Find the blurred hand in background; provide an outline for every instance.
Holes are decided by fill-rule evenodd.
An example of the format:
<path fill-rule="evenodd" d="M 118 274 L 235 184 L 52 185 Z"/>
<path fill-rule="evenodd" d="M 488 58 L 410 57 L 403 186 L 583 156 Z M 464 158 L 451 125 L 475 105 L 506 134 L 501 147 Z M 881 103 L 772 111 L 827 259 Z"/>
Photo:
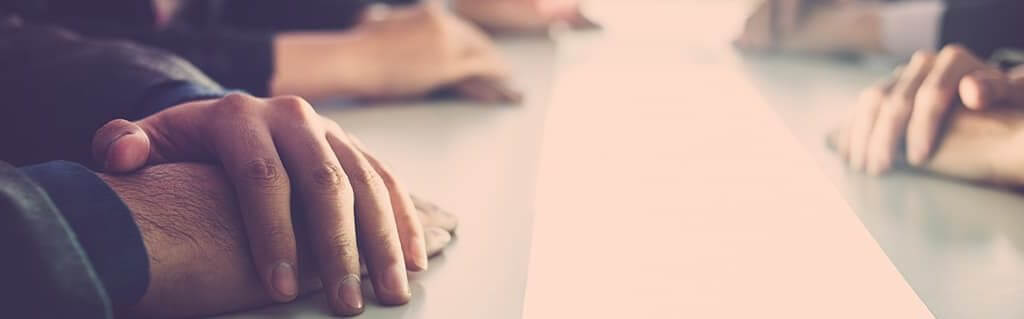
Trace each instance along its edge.
<path fill-rule="evenodd" d="M 314 99 L 339 96 L 366 99 L 390 99 L 418 97 L 443 88 L 450 88 L 464 96 L 486 102 L 518 102 L 522 97 L 507 84 L 506 67 L 493 43 L 482 31 L 436 4 L 429 2 L 418 6 L 380 10 L 371 10 L 366 19 L 354 28 L 346 31 L 310 31 L 283 33 L 277 36 L 275 43 L 276 72 L 271 84 L 271 95 L 292 94 Z"/>
<path fill-rule="evenodd" d="M 1024 105 L 1024 83 L 985 63 L 962 46 L 950 44 L 937 54 L 924 51 L 916 53 L 906 67 L 901 68 L 893 78 L 865 90 L 860 99 L 844 123 L 837 148 L 853 169 L 876 174 L 884 173 L 905 156 L 909 163 L 920 166 L 926 164 L 948 112 L 953 108 L 965 107 L 972 110 L 983 110 L 996 105 L 1008 103 Z"/>
<path fill-rule="evenodd" d="M 760 3 L 746 21 L 742 32 L 734 41 L 735 47 L 752 52 L 782 52 L 793 53 L 882 52 L 881 22 L 878 7 L 869 0 L 767 0 Z"/>
<path fill-rule="evenodd" d="M 533 32 L 546 30 L 550 25 L 557 23 L 566 23 L 571 27 L 585 29 L 599 27 L 596 23 L 589 19 L 580 10 L 580 0 L 454 0 L 454 10 L 459 14 L 487 29 L 499 32 Z"/>

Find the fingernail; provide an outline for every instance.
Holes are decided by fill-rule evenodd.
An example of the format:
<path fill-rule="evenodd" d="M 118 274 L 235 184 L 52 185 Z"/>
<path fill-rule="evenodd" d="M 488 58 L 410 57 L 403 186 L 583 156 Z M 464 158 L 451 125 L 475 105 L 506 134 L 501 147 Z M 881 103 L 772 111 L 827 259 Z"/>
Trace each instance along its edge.
<path fill-rule="evenodd" d="M 410 264 L 410 270 L 418 272 L 427 270 L 429 266 L 424 253 L 424 256 L 419 256 L 411 257 L 408 261 Z M 423 249 L 426 250 L 425 246 Z"/>
<path fill-rule="evenodd" d="M 363 301 L 361 287 L 361 281 L 359 276 L 354 274 L 348 274 L 340 282 L 338 290 L 338 296 L 343 303 L 356 313 L 361 312 L 363 308 Z"/>
<path fill-rule="evenodd" d="M 408 298 L 411 294 L 408 284 L 407 276 L 405 268 L 401 263 L 396 263 L 384 272 L 383 287 L 389 291 L 391 296 L 403 300 L 408 300 Z"/>
<path fill-rule="evenodd" d="M 282 295 L 290 298 L 296 296 L 298 289 L 296 274 L 293 266 L 286 262 L 279 262 L 274 268 L 272 272 L 272 284 L 275 290 Z"/>
<path fill-rule="evenodd" d="M 104 171 L 108 171 L 110 165 L 112 161 L 111 156 L 112 152 L 111 149 L 114 144 L 121 139 L 126 136 L 131 134 L 131 131 L 121 133 L 107 143 L 106 144 L 104 156 L 103 169 Z"/>
<path fill-rule="evenodd" d="M 428 255 L 435 255 L 439 253 L 451 242 L 452 238 L 450 234 L 446 231 L 442 229 L 438 228 L 432 228 L 427 231 L 427 236 L 429 236 L 429 240 L 427 240 L 428 247 L 427 248 Z"/>

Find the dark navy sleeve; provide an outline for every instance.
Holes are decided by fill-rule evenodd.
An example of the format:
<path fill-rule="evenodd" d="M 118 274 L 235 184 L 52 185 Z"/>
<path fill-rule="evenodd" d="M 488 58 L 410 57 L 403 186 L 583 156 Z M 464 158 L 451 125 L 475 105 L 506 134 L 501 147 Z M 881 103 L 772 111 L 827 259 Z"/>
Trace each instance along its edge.
<path fill-rule="evenodd" d="M 106 183 L 82 165 L 65 161 L 54 161 L 18 169 L 39 184 L 50 197 L 69 224 L 92 264 L 115 307 L 135 304 L 143 295 L 148 285 L 149 274 L 148 255 L 137 227 L 128 208 Z M 219 88 L 178 81 L 173 81 L 154 88 L 145 97 L 133 117 L 141 118 L 178 104 L 186 102 L 223 96 L 225 92 Z"/>
<path fill-rule="evenodd" d="M 225 95 L 229 92 L 220 88 L 201 85 L 183 81 L 175 81 L 160 86 L 154 89 L 144 97 L 140 107 L 128 116 L 132 119 L 140 119 L 156 113 L 173 106 L 183 103 L 200 100 L 218 98 Z"/>
<path fill-rule="evenodd" d="M 44 190 L 68 223 L 83 250 L 98 276 L 114 307 L 135 305 L 144 294 L 149 282 L 149 268 L 148 255 L 140 233 L 130 211 L 113 190 L 92 172 L 78 164 L 65 161 L 55 161 L 26 167 L 19 168 L 19 171 L 30 178 Z"/>
<path fill-rule="evenodd" d="M 943 17 L 939 47 L 954 43 L 963 44 L 980 57 L 989 57 L 996 51 L 1004 48 L 1019 49 L 1024 48 L 1024 38 L 1020 31 L 1024 26 L 1024 1 L 1010 0 L 978 1 L 959 0 L 947 2 L 948 7 Z"/>

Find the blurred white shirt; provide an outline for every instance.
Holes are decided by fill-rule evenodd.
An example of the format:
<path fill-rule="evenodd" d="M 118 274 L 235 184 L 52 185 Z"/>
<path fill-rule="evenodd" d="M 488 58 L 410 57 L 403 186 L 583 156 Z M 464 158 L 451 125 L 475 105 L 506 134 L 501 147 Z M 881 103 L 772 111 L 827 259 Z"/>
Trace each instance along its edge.
<path fill-rule="evenodd" d="M 941 21 L 946 5 L 942 0 L 917 0 L 882 4 L 880 12 L 883 45 L 890 54 L 907 57 L 911 55 L 916 51 L 922 49 L 929 49 L 934 50 L 940 41 Z"/>

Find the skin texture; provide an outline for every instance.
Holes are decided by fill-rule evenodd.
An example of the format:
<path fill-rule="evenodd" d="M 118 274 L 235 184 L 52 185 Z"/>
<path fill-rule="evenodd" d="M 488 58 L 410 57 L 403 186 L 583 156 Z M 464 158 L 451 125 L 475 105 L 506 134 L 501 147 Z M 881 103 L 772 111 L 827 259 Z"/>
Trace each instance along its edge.
<path fill-rule="evenodd" d="M 219 168 L 209 165 L 186 163 L 151 166 L 129 175 L 98 174 L 122 199 L 132 211 L 149 253 L 151 281 L 145 295 L 136 307 L 123 312 L 136 317 L 151 318 L 201 316 L 266 305 L 275 301 L 263 288 L 259 274 L 253 265 L 240 208 L 226 174 Z M 433 255 L 439 254 L 451 240 L 457 221 L 456 217 L 430 204 L 417 199 L 417 212 L 426 230 L 428 253 Z M 315 262 L 308 262 L 299 271 L 301 279 L 300 292 L 305 293 L 322 287 Z M 299 236 L 299 260 L 314 258 L 308 229 L 296 224 L 296 232 Z"/>
<path fill-rule="evenodd" d="M 866 1 L 854 0 L 767 0 L 762 2 L 747 19 L 743 31 L 734 42 L 735 47 L 748 52 L 774 52 L 820 54 L 843 53 L 883 53 L 880 19 L 877 9 Z"/>
<path fill-rule="evenodd" d="M 360 313 L 363 307 L 358 275 L 360 257 L 366 261 L 376 297 L 384 305 L 404 304 L 411 298 L 406 270 L 418 271 L 427 269 L 427 256 L 423 230 L 412 198 L 394 175 L 357 140 L 345 132 L 334 122 L 321 116 L 303 99 L 289 96 L 261 99 L 241 94 L 232 94 L 219 99 L 191 102 L 172 107 L 136 122 L 114 120 L 98 130 L 94 138 L 93 153 L 106 172 L 130 172 L 146 166 L 168 163 L 195 162 L 217 163 L 223 167 L 237 197 L 252 260 L 266 291 L 277 302 L 288 302 L 299 294 L 297 270 L 315 264 L 327 289 L 328 300 L 336 314 L 349 315 Z M 294 230 L 297 225 L 307 227 L 314 258 L 299 260 Z M 292 199 L 305 205 L 299 221 L 293 220 Z"/>
<path fill-rule="evenodd" d="M 922 51 L 917 53 L 906 66 L 897 70 L 893 77 L 865 90 L 857 103 L 845 119 L 836 141 L 837 150 L 852 169 L 876 175 L 886 173 L 898 162 L 907 162 L 916 166 L 927 165 L 948 114 L 957 109 L 966 109 L 978 111 L 1001 105 L 1024 105 L 1024 83 L 1019 75 L 1007 74 L 992 66 L 988 65 L 961 46 L 951 45 L 944 48 L 937 54 Z"/>
<path fill-rule="evenodd" d="M 522 95 L 507 84 L 505 64 L 492 41 L 477 27 L 448 12 L 432 1 L 415 7 L 391 9 L 380 7 L 368 11 L 363 22 L 350 31 L 303 32 L 284 33 L 277 36 L 274 43 L 276 72 L 271 83 L 272 95 L 294 94 L 313 99 L 343 96 L 364 99 L 400 99 L 418 97 L 443 88 L 450 88 L 460 95 L 483 102 L 518 102 Z"/>

